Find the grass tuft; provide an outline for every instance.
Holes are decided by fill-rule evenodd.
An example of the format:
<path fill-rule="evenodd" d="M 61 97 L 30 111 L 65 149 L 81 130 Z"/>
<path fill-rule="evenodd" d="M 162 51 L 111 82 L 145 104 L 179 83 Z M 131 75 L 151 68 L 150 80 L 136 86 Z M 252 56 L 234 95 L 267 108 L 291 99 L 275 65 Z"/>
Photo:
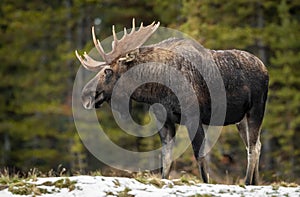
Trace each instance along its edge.
<path fill-rule="evenodd" d="M 239 187 L 246 189 L 246 188 L 245 184 L 239 184 Z"/>
<path fill-rule="evenodd" d="M 280 186 L 281 187 L 298 187 L 299 185 L 295 183 L 291 182 L 293 183 L 289 183 L 287 182 L 282 181 L 280 182 L 279 182 L 271 184 L 273 190 L 278 190 Z"/>
<path fill-rule="evenodd" d="M 197 184 L 202 182 L 195 176 L 187 174 L 183 174 L 179 179 L 173 180 L 174 185 L 193 185 Z"/>
<path fill-rule="evenodd" d="M 155 186 L 159 188 L 162 188 L 165 184 L 165 183 L 160 177 L 160 175 L 155 174 L 148 172 L 139 172 L 141 173 L 137 173 L 134 177 L 134 179 L 144 184 L 150 184 Z"/>
<path fill-rule="evenodd" d="M 89 175 L 94 176 L 102 176 L 102 172 L 99 170 L 95 170 L 97 171 L 90 172 Z"/>
<path fill-rule="evenodd" d="M 126 187 L 124 187 L 126 188 L 122 191 L 118 193 L 118 197 L 132 197 L 135 196 L 128 193 L 132 190 L 130 188 Z"/>

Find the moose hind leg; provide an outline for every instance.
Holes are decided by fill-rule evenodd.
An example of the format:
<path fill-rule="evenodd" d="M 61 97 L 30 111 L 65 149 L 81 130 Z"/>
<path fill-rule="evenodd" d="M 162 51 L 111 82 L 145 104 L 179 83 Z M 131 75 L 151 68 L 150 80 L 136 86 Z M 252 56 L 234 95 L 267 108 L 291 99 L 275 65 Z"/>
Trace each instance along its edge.
<path fill-rule="evenodd" d="M 259 166 L 259 160 L 261 147 L 260 138 L 260 130 L 262 121 L 263 113 L 262 113 L 258 110 L 252 109 L 237 126 L 241 137 L 246 145 L 248 160 L 246 175 L 245 182 L 246 185 L 257 185 L 258 183 L 259 174 L 258 170 Z"/>
<path fill-rule="evenodd" d="M 175 125 L 171 123 L 165 123 L 165 124 L 161 130 L 160 129 L 159 134 L 162 144 L 162 159 L 161 157 L 162 163 L 162 167 L 161 172 L 162 174 L 162 178 L 168 178 L 170 173 L 170 170 L 172 162 L 172 152 L 174 144 L 175 132 Z"/>
<path fill-rule="evenodd" d="M 246 176 L 245 184 L 248 185 L 257 185 L 258 183 L 259 174 L 258 170 L 259 164 L 259 158 L 260 156 L 261 144 L 258 136 L 258 139 L 255 135 L 260 133 L 258 129 L 252 129 L 252 132 L 255 134 L 250 134 L 248 152 L 247 151 L 248 157 L 248 162 Z"/>

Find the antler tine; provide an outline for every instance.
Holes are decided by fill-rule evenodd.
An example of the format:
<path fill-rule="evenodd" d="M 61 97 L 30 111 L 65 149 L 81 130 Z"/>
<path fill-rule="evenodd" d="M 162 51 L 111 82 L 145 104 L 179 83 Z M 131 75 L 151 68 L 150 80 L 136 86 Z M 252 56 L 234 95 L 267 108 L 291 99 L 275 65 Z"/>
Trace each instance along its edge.
<path fill-rule="evenodd" d="M 133 18 L 132 23 L 132 29 L 130 33 L 131 34 L 133 34 L 135 31 L 135 18 Z"/>
<path fill-rule="evenodd" d="M 133 17 L 132 24 L 132 28 L 130 33 L 128 35 L 126 28 L 124 28 L 124 34 L 120 40 L 118 40 L 118 39 L 115 32 L 115 26 L 112 27 L 113 38 L 112 47 L 112 51 L 107 54 L 106 55 L 107 62 L 110 63 L 114 61 L 117 58 L 125 54 L 130 51 L 140 47 L 141 45 L 145 43 L 150 36 L 154 33 L 159 26 L 160 24 L 159 22 L 155 24 L 155 22 L 149 25 L 144 27 L 142 22 L 137 32 L 135 29 L 135 20 Z"/>
<path fill-rule="evenodd" d="M 94 44 L 97 50 L 103 59 L 104 60 L 106 61 L 106 55 L 100 42 L 96 37 L 95 33 L 95 29 L 93 25 L 92 28 L 92 36 Z"/>
<path fill-rule="evenodd" d="M 113 38 L 112 46 L 112 50 L 113 50 L 117 47 L 118 41 L 118 39 L 115 32 L 115 27 L 113 24 L 112 28 Z"/>
<path fill-rule="evenodd" d="M 88 53 L 84 52 L 84 55 L 83 55 L 85 59 L 84 60 L 80 54 L 79 56 L 77 49 L 75 52 L 76 56 L 83 66 L 87 69 L 93 71 L 97 71 L 107 64 L 108 63 L 104 62 L 97 61 L 93 59 L 88 55 L 86 54 Z"/>

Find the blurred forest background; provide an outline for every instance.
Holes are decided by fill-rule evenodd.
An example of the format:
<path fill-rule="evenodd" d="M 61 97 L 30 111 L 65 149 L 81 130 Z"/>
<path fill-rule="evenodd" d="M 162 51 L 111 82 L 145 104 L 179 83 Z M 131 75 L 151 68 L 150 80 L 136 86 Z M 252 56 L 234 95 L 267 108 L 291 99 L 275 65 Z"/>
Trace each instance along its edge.
<path fill-rule="evenodd" d="M 85 149 L 78 135 L 73 121 L 71 103 L 73 83 L 77 71 L 80 65 L 74 54 L 74 49 L 84 49 L 89 52 L 93 47 L 91 36 L 91 26 L 95 25 L 100 30 L 97 34 L 100 40 L 111 35 L 111 25 L 115 23 L 117 32 L 122 30 L 124 26 L 130 28 L 132 17 L 136 18 L 137 23 L 149 24 L 153 21 L 160 21 L 162 26 L 179 30 L 193 37 L 208 49 L 239 49 L 246 50 L 258 56 L 268 68 L 270 75 L 270 91 L 262 135 L 262 152 L 260 169 L 263 182 L 283 180 L 300 182 L 300 38 L 300 1 L 286 0 L 186 0 L 126 0 L 54 0 L 50 1 L 32 0 L 0 0 L 0 168 L 9 168 L 15 171 L 27 171 L 35 167 L 46 172 L 61 165 L 67 169 L 68 173 L 86 173 L 96 170 L 106 171 L 109 167 L 98 161 Z M 246 151 L 235 127 L 231 126 L 225 128 L 219 140 L 209 157 L 212 177 L 222 180 L 224 177 L 243 178 L 246 166 Z M 107 105 L 99 111 L 104 123 L 109 129 L 107 133 L 115 143 L 128 149 L 144 151 L 161 145 L 158 136 L 147 138 L 138 138 L 126 135 L 116 126 Z M 173 169 L 179 172 L 183 170 L 198 175 L 198 170 L 190 147 L 174 164 Z M 143 117 L 141 112 L 137 119 L 141 122 L 146 122 L 149 117 Z"/>

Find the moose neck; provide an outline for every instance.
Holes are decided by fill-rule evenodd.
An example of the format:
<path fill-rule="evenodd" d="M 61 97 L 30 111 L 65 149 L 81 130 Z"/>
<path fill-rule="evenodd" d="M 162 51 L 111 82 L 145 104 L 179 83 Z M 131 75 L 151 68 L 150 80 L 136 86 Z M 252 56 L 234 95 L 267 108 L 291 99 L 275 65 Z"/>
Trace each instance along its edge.
<path fill-rule="evenodd" d="M 135 90 L 131 97 L 134 100 L 138 102 L 141 102 L 149 104 L 157 103 L 161 103 L 164 99 L 166 99 L 168 95 L 167 91 L 163 92 L 161 91 L 167 88 L 160 84 L 156 83 L 146 83 Z"/>
<path fill-rule="evenodd" d="M 176 105 L 176 103 L 174 103 L 174 99 L 177 100 L 176 97 L 169 88 L 168 82 L 169 84 L 173 80 L 171 76 L 166 76 L 166 73 L 170 73 L 171 70 L 178 70 L 175 66 L 179 64 L 175 62 L 178 60 L 171 51 L 159 48 L 148 47 L 140 48 L 140 52 L 136 59 L 130 67 L 134 69 L 132 77 L 138 81 L 144 83 L 136 89 L 131 96 L 132 99 L 136 101 L 150 104 L 157 103 Z"/>

